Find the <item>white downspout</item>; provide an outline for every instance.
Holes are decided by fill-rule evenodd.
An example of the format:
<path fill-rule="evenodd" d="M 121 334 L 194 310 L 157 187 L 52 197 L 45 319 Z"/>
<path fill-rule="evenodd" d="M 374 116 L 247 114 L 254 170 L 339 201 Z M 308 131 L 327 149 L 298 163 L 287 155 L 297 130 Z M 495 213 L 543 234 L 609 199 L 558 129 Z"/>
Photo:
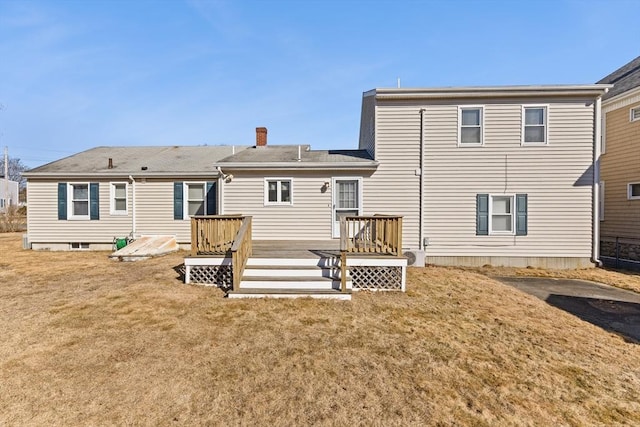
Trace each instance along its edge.
<path fill-rule="evenodd" d="M 423 249 L 423 243 L 424 231 L 423 227 L 424 219 L 424 115 L 426 109 L 422 108 L 419 110 L 420 114 L 420 154 L 419 158 L 420 163 L 419 168 L 419 215 L 419 240 L 417 248 L 421 250 Z"/>
<path fill-rule="evenodd" d="M 132 238 L 136 239 L 136 186 L 136 182 L 132 175 L 129 175 L 129 180 L 131 181 L 132 185 Z"/>
<path fill-rule="evenodd" d="M 600 242 L 600 214 L 599 209 L 600 187 L 600 167 L 601 145 L 601 136 L 602 132 L 601 125 L 601 96 L 595 100 L 594 123 L 594 147 L 593 170 L 593 177 L 592 196 L 593 204 L 592 208 L 593 212 L 593 224 L 592 228 L 593 232 L 592 241 L 592 257 L 591 261 L 599 267 L 603 265 L 599 258 Z"/>

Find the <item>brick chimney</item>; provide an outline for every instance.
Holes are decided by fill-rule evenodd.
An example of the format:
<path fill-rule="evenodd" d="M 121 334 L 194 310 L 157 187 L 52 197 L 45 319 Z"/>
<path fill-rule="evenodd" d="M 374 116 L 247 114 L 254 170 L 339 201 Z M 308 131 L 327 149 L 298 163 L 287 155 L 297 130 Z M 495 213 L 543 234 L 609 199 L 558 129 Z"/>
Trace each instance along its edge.
<path fill-rule="evenodd" d="M 267 145 L 267 128 L 265 127 L 257 127 L 256 130 L 256 147 L 263 147 Z"/>

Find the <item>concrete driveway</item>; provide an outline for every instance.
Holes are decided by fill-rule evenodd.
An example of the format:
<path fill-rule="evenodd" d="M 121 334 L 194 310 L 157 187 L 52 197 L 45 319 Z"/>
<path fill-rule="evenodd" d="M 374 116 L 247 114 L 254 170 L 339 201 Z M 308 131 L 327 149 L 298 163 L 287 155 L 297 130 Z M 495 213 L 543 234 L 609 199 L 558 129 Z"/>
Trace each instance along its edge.
<path fill-rule="evenodd" d="M 621 335 L 630 342 L 640 343 L 640 294 L 601 284 L 581 280 L 567 279 L 512 277 L 493 277 L 495 279 L 545 301 L 549 304 L 573 314 L 584 320 L 611 332 Z"/>

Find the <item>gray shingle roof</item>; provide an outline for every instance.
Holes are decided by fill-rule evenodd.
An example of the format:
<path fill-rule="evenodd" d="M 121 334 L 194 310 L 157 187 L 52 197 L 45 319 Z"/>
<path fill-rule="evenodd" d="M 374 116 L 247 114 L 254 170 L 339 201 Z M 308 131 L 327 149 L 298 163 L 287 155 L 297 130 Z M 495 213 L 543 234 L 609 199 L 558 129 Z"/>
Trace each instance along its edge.
<path fill-rule="evenodd" d="M 149 176 L 167 174 L 190 174 L 199 173 L 216 174 L 214 163 L 221 159 L 247 147 L 217 146 L 136 146 L 134 147 L 97 147 L 44 165 L 31 170 L 24 175 L 28 177 L 48 174 L 61 175 L 65 174 L 74 175 L 83 174 L 98 175 L 124 175 Z M 109 158 L 112 158 L 113 168 L 109 169 Z M 146 170 L 141 169 L 146 166 Z"/>
<path fill-rule="evenodd" d="M 603 100 L 613 97 L 622 93 L 640 86 L 640 56 L 639 56 L 599 81 L 596 83 L 614 84 L 614 86 L 607 94 L 603 96 Z"/>
<path fill-rule="evenodd" d="M 302 168 L 347 168 L 351 167 L 374 168 L 378 165 L 366 150 L 311 150 L 309 145 L 273 145 L 264 147 L 251 147 L 232 156 L 220 160 L 217 164 L 222 167 L 253 168 Z"/>

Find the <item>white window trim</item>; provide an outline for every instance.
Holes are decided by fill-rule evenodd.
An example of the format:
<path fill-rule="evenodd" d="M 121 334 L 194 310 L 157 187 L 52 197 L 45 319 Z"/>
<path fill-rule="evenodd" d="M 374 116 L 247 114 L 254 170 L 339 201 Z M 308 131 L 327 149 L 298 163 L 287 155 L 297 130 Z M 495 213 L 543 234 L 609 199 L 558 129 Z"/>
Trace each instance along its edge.
<path fill-rule="evenodd" d="M 190 221 L 192 216 L 189 213 L 189 207 L 188 186 L 195 185 L 202 185 L 204 189 L 204 201 L 203 199 L 204 214 L 208 216 L 207 207 L 207 181 L 189 181 L 187 182 L 183 182 L 183 220 Z"/>
<path fill-rule="evenodd" d="M 633 182 L 627 184 L 627 196 L 628 200 L 640 200 L 640 196 L 632 196 L 632 185 L 640 185 L 640 182 Z"/>
<path fill-rule="evenodd" d="M 639 121 L 640 119 L 640 106 L 637 106 L 630 108 L 630 122 Z M 634 111 L 637 110 L 638 112 L 638 117 L 634 118 Z"/>
<path fill-rule="evenodd" d="M 515 198 L 515 194 L 489 194 L 489 214 L 488 221 L 489 235 L 495 235 L 506 236 L 515 235 L 515 220 L 516 216 L 515 212 L 516 208 L 515 204 L 516 202 Z M 511 231 L 494 231 L 492 226 L 493 208 L 493 197 L 509 197 L 511 200 Z"/>
<path fill-rule="evenodd" d="M 604 221 L 605 215 L 605 182 L 600 180 L 599 185 L 599 219 L 600 221 Z"/>
<path fill-rule="evenodd" d="M 458 107 L 458 113 L 457 136 L 457 141 L 458 147 L 479 147 L 484 145 L 485 116 L 484 112 L 485 106 L 483 105 L 462 105 Z M 461 143 L 462 115 L 462 111 L 468 109 L 480 109 L 480 143 Z"/>
<path fill-rule="evenodd" d="M 128 215 L 129 195 L 129 187 L 127 182 L 110 182 L 110 214 L 116 216 L 124 216 Z M 115 185 L 125 185 L 125 211 L 119 211 L 115 209 Z"/>
<path fill-rule="evenodd" d="M 89 182 L 68 182 L 67 185 L 67 220 L 90 220 L 91 214 L 91 186 Z M 88 207 L 86 215 L 73 215 L 73 185 L 86 185 L 88 197 L 87 202 L 87 207 Z"/>
<path fill-rule="evenodd" d="M 521 106 L 521 146 L 544 146 L 549 145 L 549 104 L 527 104 Z M 545 127 L 544 136 L 545 142 L 525 142 L 525 111 L 530 108 L 544 108 L 544 125 Z"/>
<path fill-rule="evenodd" d="M 265 177 L 263 185 L 264 187 L 264 206 L 292 206 L 294 203 L 294 183 L 292 177 Z M 272 181 L 277 181 L 278 183 L 277 187 L 278 197 L 280 199 L 281 195 L 280 181 L 289 181 L 290 187 L 290 202 L 283 202 L 279 201 L 273 202 L 269 201 L 268 183 Z"/>

